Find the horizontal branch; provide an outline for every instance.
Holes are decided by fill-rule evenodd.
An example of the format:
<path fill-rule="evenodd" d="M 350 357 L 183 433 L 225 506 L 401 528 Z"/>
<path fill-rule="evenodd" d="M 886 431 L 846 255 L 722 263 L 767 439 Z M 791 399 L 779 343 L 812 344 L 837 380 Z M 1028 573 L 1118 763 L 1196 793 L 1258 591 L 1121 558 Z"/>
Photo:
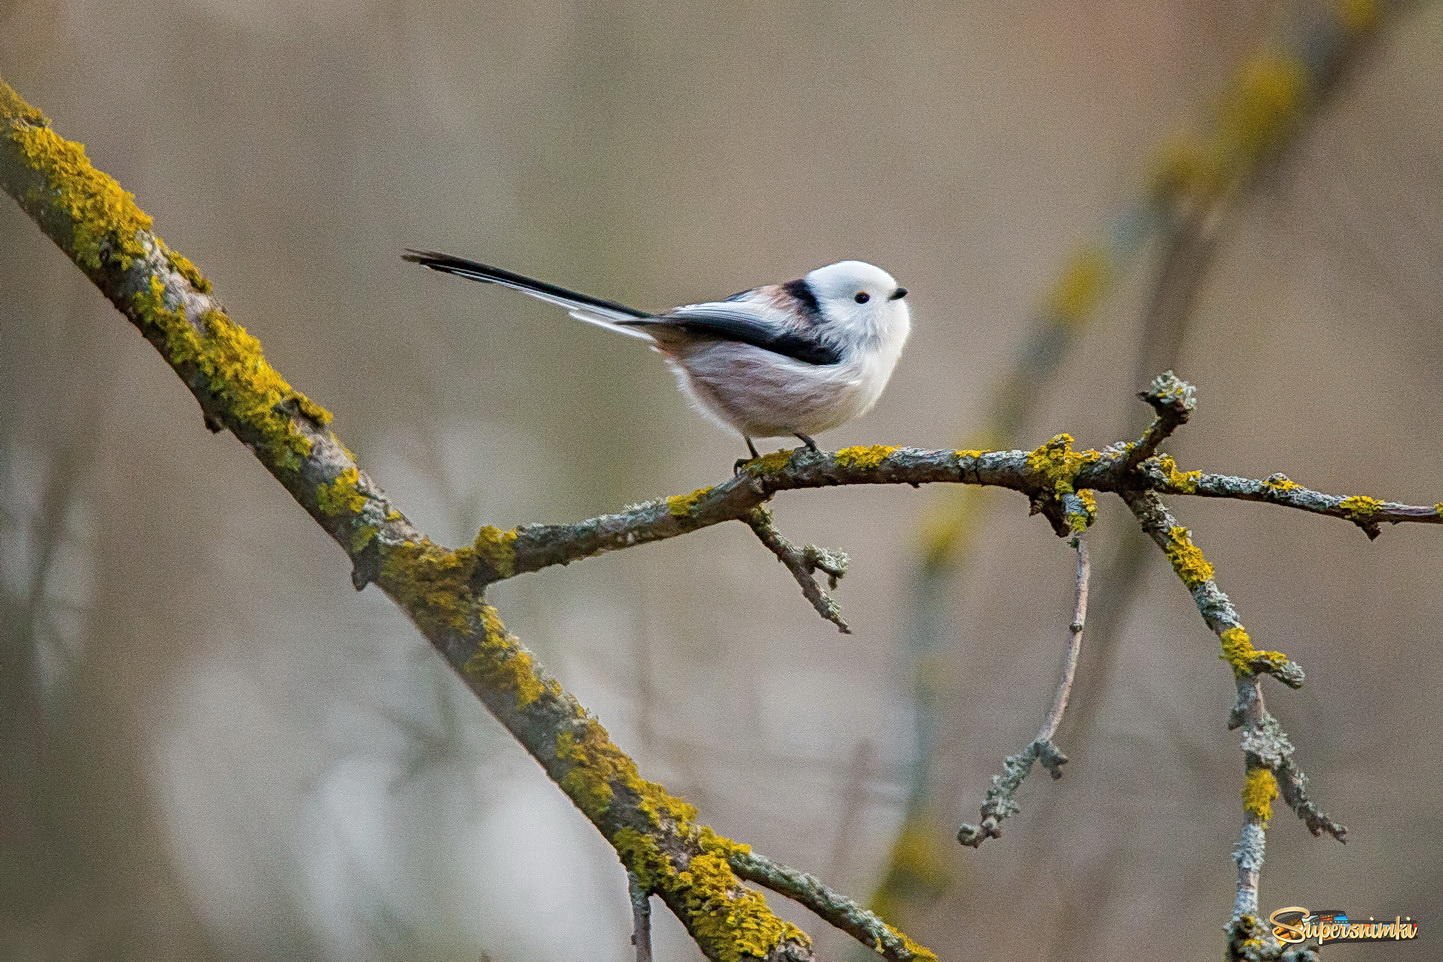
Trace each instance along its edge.
<path fill-rule="evenodd" d="M 1443 504 L 1411 505 L 1359 495 L 1333 495 L 1309 489 L 1277 474 L 1261 479 L 1181 470 L 1170 455 L 1151 457 L 1134 466 L 1130 460 L 1134 442 L 1123 442 L 1101 449 L 1074 449 L 1070 435 L 1062 434 L 1035 450 L 936 450 L 883 446 L 845 448 L 833 453 L 797 450 L 773 452 L 744 465 L 740 473 L 714 486 L 629 507 L 625 510 L 568 524 L 526 524 L 510 530 L 482 529 L 482 541 L 506 547 L 477 577 L 487 583 L 613 551 L 687 534 L 707 527 L 744 518 L 779 492 L 850 485 L 950 483 L 998 487 L 1023 493 L 1036 503 L 1045 503 L 1062 492 L 1087 491 L 1127 494 L 1140 492 L 1264 502 L 1351 521 L 1373 534 L 1383 523 L 1443 523 Z"/>

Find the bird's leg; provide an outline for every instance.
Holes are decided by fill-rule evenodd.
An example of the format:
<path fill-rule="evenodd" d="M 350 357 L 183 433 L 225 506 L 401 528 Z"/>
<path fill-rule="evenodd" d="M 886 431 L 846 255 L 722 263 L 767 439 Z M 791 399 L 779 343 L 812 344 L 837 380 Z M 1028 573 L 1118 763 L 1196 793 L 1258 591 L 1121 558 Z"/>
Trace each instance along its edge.
<path fill-rule="evenodd" d="M 751 438 L 744 434 L 743 437 L 750 453 L 750 458 L 740 458 L 734 464 L 734 474 L 740 474 L 742 469 L 749 461 L 761 457 Z"/>
<path fill-rule="evenodd" d="M 816 442 L 808 435 L 797 432 L 795 436 L 802 441 L 809 452 L 813 453 L 820 453 Z"/>

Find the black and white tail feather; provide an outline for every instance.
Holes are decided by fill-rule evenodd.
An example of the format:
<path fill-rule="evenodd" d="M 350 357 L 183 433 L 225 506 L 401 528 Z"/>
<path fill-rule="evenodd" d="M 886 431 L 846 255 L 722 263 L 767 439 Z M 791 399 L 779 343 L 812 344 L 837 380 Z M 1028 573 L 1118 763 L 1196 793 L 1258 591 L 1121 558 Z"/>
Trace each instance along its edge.
<path fill-rule="evenodd" d="M 519 291 L 539 300 L 564 308 L 574 318 L 638 338 L 649 339 L 645 333 L 634 326 L 626 326 L 624 322 L 649 319 L 652 315 L 625 305 L 571 290 L 501 268 L 438 252 L 409 249 L 402 259 L 437 271 L 485 283 L 491 283 Z"/>

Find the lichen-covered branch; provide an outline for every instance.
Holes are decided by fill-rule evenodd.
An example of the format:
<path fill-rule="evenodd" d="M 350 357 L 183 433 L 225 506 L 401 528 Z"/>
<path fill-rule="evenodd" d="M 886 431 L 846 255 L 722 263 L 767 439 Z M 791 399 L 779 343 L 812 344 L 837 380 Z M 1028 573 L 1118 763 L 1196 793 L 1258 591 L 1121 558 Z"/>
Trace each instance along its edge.
<path fill-rule="evenodd" d="M 1277 721 L 1266 709 L 1258 675 L 1268 673 L 1294 688 L 1302 684 L 1302 670 L 1280 652 L 1256 650 L 1231 601 L 1214 582 L 1212 566 L 1156 492 L 1141 492 L 1123 495 L 1143 530 L 1162 549 L 1179 578 L 1190 591 L 1203 618 L 1222 641 L 1222 656 L 1234 670 L 1238 698 L 1229 720 L 1230 727 L 1242 727 L 1245 775 L 1242 797 L 1244 821 L 1233 855 L 1237 869 L 1237 890 L 1228 930 L 1230 959 L 1279 959 L 1282 949 L 1258 918 L 1258 890 L 1272 803 L 1281 794 L 1314 836 L 1326 832 L 1343 842 L 1347 829 L 1327 817 L 1307 795 L 1307 779 L 1293 761 L 1293 745 Z"/>
<path fill-rule="evenodd" d="M 841 633 L 850 633 L 850 628 L 842 617 L 840 607 L 817 583 L 816 576 L 819 570 L 828 577 L 830 587 L 835 590 L 840 579 L 845 573 L 849 560 L 845 553 L 808 544 L 798 547 L 780 534 L 774 523 L 773 515 L 766 507 L 758 506 L 746 515 L 743 519 L 762 542 L 792 574 L 807 599 L 822 618 L 836 625 Z"/>
<path fill-rule="evenodd" d="M 506 530 L 482 528 L 475 547 L 484 555 L 476 577 L 484 583 L 688 533 L 729 521 L 744 519 L 779 492 L 842 485 L 947 483 L 999 487 L 1025 494 L 1064 534 L 1086 521 L 1089 492 L 1128 494 L 1140 491 L 1271 503 L 1350 521 L 1372 529 L 1384 523 L 1443 523 L 1443 505 L 1410 505 L 1358 495 L 1335 495 L 1311 490 L 1276 474 L 1262 480 L 1183 470 L 1165 453 L 1136 463 L 1133 454 L 1140 442 L 1125 441 L 1100 449 L 1074 449 L 1072 436 L 1062 433 L 1034 450 L 931 450 L 885 446 L 850 447 L 835 452 L 779 451 L 744 464 L 740 473 L 716 485 L 570 524 L 529 524 Z"/>
<path fill-rule="evenodd" d="M 257 341 L 227 315 L 196 268 L 153 233 L 150 219 L 115 181 L 92 166 L 81 145 L 62 137 L 8 85 L 0 80 L 0 184 L 158 350 L 199 402 L 208 427 L 234 433 L 351 558 L 357 587 L 373 581 L 399 605 L 490 710 L 612 844 L 627 869 L 669 906 L 708 957 L 723 962 L 746 959 L 803 960 L 813 958 L 806 935 L 771 912 L 762 896 L 741 883 L 728 862 L 738 845 L 698 824 L 693 807 L 642 777 L 629 757 L 613 743 L 602 725 L 537 664 L 475 587 L 506 552 L 507 535 L 483 533 L 472 546 L 450 550 L 427 540 L 364 473 L 330 428 L 331 415 L 289 384 L 266 360 Z"/>
<path fill-rule="evenodd" d="M 1237 677 L 1260 673 L 1270 674 L 1291 688 L 1300 687 L 1304 679 L 1303 669 L 1281 652 L 1257 649 L 1228 596 L 1219 588 L 1215 580 L 1213 567 L 1193 541 L 1189 530 L 1180 524 L 1155 492 L 1139 491 L 1123 494 L 1143 530 L 1162 550 L 1179 578 L 1188 589 L 1203 619 L 1218 636 L 1222 647 L 1221 657 L 1228 662 Z"/>
<path fill-rule="evenodd" d="M 1060 675 L 1050 707 L 1036 736 L 1022 751 L 1004 759 L 1004 774 L 994 777 L 980 810 L 981 820 L 977 825 L 963 824 L 956 835 L 961 844 L 975 848 L 988 838 L 1001 837 L 1001 821 L 1021 810 L 1014 796 L 1034 763 L 1038 763 L 1056 779 L 1062 776 L 1061 766 L 1069 759 L 1056 745 L 1054 739 L 1067 707 L 1076 673 L 1086 623 L 1091 567 L 1088 547 L 1082 535 L 1078 533 L 1070 539 L 1077 555 L 1073 614 L 1068 628 L 1069 638 Z"/>
<path fill-rule="evenodd" d="M 936 962 L 937 957 L 932 951 L 919 945 L 875 914 L 849 898 L 831 889 L 815 876 L 775 862 L 766 857 L 750 851 L 739 851 L 732 856 L 731 863 L 733 869 L 739 876 L 794 900 L 837 928 L 851 935 L 879 956 L 897 962 Z"/>

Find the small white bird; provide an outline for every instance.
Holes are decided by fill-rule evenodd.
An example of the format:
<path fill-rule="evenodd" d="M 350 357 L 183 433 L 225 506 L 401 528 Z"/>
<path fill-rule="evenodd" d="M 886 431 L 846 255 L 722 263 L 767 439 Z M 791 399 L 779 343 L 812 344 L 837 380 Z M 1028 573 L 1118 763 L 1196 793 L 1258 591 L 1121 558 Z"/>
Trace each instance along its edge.
<path fill-rule="evenodd" d="M 680 384 L 699 409 L 721 425 L 740 431 L 753 458 L 759 455 L 752 438 L 796 436 L 812 451 L 818 450 L 811 435 L 833 428 L 872 409 L 888 381 L 911 329 L 905 290 L 884 270 L 862 261 L 843 261 L 816 269 L 797 280 L 745 290 L 723 300 L 686 305 L 655 315 L 487 265 L 436 252 L 409 251 L 404 259 L 441 272 L 508 287 L 566 309 L 575 318 L 648 341 L 675 369 Z"/>

